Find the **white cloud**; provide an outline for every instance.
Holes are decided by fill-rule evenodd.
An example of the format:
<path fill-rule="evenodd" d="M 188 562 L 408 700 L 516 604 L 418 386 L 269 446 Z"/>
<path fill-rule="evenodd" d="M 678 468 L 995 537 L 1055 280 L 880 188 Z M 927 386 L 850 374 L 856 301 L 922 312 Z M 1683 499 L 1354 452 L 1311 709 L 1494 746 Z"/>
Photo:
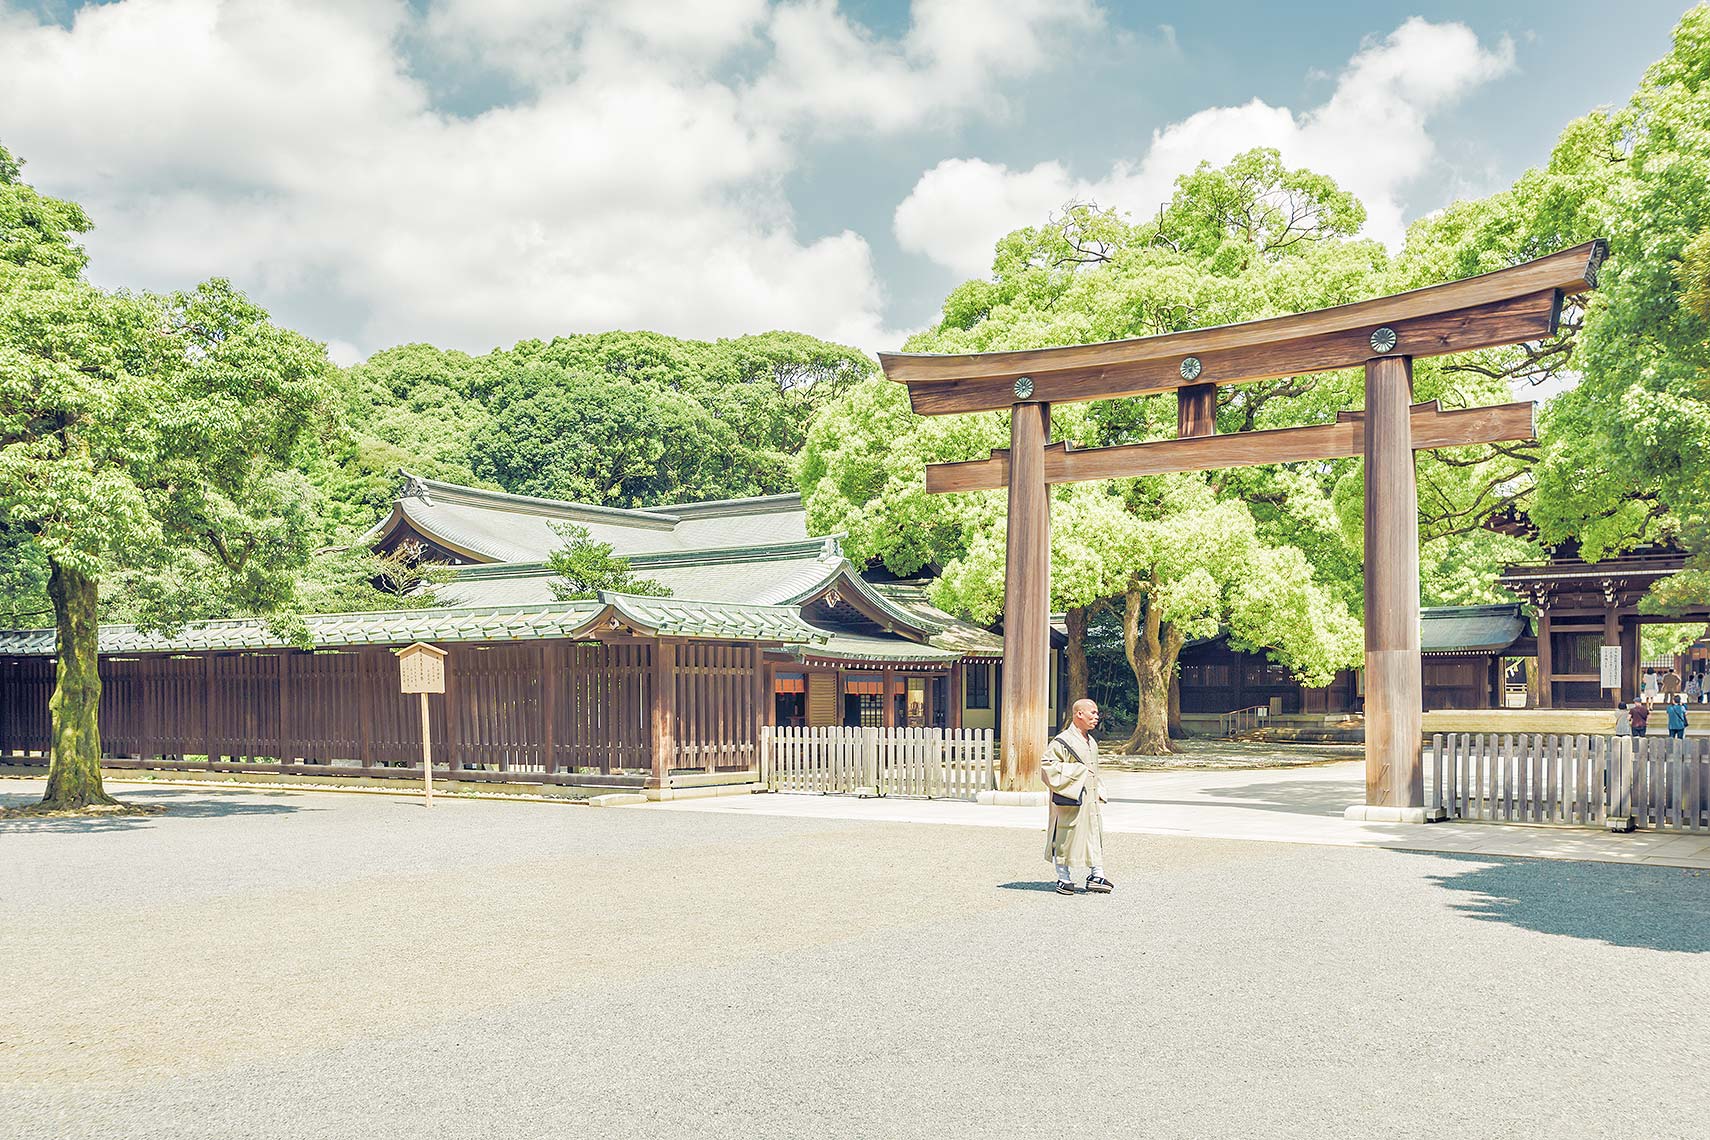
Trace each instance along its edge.
<path fill-rule="evenodd" d="M 1100 179 L 1076 179 L 1056 161 L 1019 171 L 977 159 L 949 159 L 926 171 L 894 214 L 894 230 L 902 246 L 970 277 L 989 272 L 994 241 L 1016 228 L 1040 224 L 1051 210 L 1071 200 L 1091 200 L 1145 217 L 1170 197 L 1175 178 L 1206 160 L 1217 165 L 1254 146 L 1280 149 L 1285 162 L 1330 175 L 1360 198 L 1369 211 L 1365 233 L 1395 245 L 1403 235 L 1404 191 L 1434 162 L 1435 146 L 1427 126 L 1429 116 L 1514 67 L 1514 48 L 1506 37 L 1487 50 L 1470 29 L 1458 23 L 1434 24 L 1412 17 L 1381 41 L 1367 43 L 1342 70 L 1333 93 L 1323 105 L 1300 114 L 1256 99 L 1242 106 L 1209 108 L 1154 133 L 1150 148 L 1137 162 L 1118 162 Z"/>
<path fill-rule="evenodd" d="M 914 0 L 909 30 L 899 43 L 880 42 L 842 15 L 833 0 L 806 0 L 781 6 L 773 15 L 767 32 L 775 47 L 775 59 L 752 88 L 755 106 L 783 123 L 810 120 L 821 129 L 837 127 L 893 131 L 952 118 L 975 110 L 1004 111 L 1000 87 L 1041 69 L 1064 36 L 1100 27 L 1103 13 L 1089 0 L 1006 0 L 1000 5 L 977 0 Z"/>
<path fill-rule="evenodd" d="M 526 82 L 545 84 L 566 79 L 588 63 L 590 56 L 608 55 L 631 61 L 639 54 L 656 61 L 667 58 L 677 65 L 710 63 L 752 40 L 767 13 L 767 0 L 562 0 L 553 4 L 532 0 L 439 0 L 429 9 L 423 31 L 432 47 L 449 58 L 500 70 Z"/>
<path fill-rule="evenodd" d="M 0 0 L 0 114 L 8 147 L 32 161 L 28 174 L 46 190 L 82 201 L 99 225 L 89 242 L 98 281 L 170 289 L 216 274 L 229 276 L 292 323 L 332 341 L 344 359 L 407 339 L 480 350 L 525 337 L 629 326 L 702 337 L 791 327 L 871 348 L 899 339 L 881 324 L 883 298 L 867 241 L 854 231 L 801 236 L 781 186 L 802 135 L 826 125 L 896 128 L 943 111 L 977 112 L 1008 47 L 1013 65 L 1037 70 L 1047 53 L 1046 3 L 1031 0 L 973 30 L 962 0 L 921 0 L 906 38 L 891 45 L 856 30 L 823 4 L 769 9 L 762 0 L 640 4 L 593 0 L 556 7 L 505 1 L 444 0 L 421 16 L 400 0 L 311 0 L 287 6 L 260 0 L 133 0 L 81 9 L 68 29 L 7 10 Z M 803 51 L 790 30 L 801 20 L 837 23 L 911 93 L 909 111 L 854 115 L 830 87 L 801 88 Z M 462 52 L 525 88 L 528 94 L 475 116 L 440 112 L 405 51 L 413 45 L 443 62 Z M 752 86 L 716 76 L 714 62 L 765 42 Z M 769 100 L 790 89 L 803 100 L 784 111 Z M 1068 11 L 1084 22 L 1093 10 L 1082 0 Z"/>

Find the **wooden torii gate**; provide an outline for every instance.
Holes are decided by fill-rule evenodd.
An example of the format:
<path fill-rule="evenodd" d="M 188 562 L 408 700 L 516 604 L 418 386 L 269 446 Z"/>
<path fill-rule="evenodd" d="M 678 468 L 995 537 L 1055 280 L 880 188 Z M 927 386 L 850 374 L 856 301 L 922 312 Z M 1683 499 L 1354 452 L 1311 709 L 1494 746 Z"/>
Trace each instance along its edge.
<path fill-rule="evenodd" d="M 1430 403 L 1411 406 L 1412 359 L 1520 343 L 1554 334 L 1565 297 L 1593 289 L 1607 246 L 1600 240 L 1492 273 L 1377 299 L 1284 317 L 1099 344 L 959 355 L 880 354 L 885 375 L 908 386 L 912 408 L 922 416 L 1011 409 L 1013 445 L 982 460 L 928 465 L 926 489 L 937 494 L 1008 487 L 1001 770 L 1006 789 L 1032 788 L 1049 734 L 1049 485 L 1053 483 L 1355 456 L 1365 456 L 1365 648 L 1367 801 L 1348 810 L 1362 819 L 1424 820 L 1417 510 L 1414 450 L 1534 438 L 1533 405 L 1529 402 L 1447 412 Z M 1365 411 L 1342 412 L 1332 424 L 1216 435 L 1216 386 L 1364 365 Z M 1051 404 L 1168 392 L 1178 392 L 1178 439 L 1084 450 L 1049 442 Z"/>

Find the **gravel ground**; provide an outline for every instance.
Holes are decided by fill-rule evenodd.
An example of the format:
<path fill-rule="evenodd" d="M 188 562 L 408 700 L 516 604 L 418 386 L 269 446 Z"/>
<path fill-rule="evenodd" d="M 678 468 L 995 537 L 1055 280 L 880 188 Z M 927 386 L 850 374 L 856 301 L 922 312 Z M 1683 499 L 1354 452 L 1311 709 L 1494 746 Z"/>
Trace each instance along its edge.
<path fill-rule="evenodd" d="M 1061 898 L 1043 889 L 1039 837 L 1014 830 L 448 800 L 432 808 L 390 796 L 125 788 L 127 798 L 171 805 L 168 815 L 85 823 L 15 820 L 0 825 L 0 952 L 11 966 L 0 994 L 0 1135 L 23 1137 L 1017 1137 L 1078 1131 L 1111 1136 L 1372 1137 L 1663 1136 L 1710 1116 L 1710 875 L 1687 870 L 1132 835 L 1110 838 L 1114 896 Z M 6 782 L 0 803 L 37 797 L 40 784 Z"/>

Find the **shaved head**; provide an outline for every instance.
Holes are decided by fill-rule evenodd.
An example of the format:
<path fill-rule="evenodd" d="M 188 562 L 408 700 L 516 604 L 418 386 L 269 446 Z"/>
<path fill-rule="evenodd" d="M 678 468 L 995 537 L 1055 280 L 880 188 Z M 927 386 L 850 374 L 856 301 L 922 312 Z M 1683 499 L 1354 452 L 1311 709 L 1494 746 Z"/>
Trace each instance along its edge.
<path fill-rule="evenodd" d="M 1097 704 L 1089 698 L 1082 698 L 1075 701 L 1072 707 L 1072 725 L 1084 735 L 1089 734 L 1099 723 L 1100 715 Z"/>

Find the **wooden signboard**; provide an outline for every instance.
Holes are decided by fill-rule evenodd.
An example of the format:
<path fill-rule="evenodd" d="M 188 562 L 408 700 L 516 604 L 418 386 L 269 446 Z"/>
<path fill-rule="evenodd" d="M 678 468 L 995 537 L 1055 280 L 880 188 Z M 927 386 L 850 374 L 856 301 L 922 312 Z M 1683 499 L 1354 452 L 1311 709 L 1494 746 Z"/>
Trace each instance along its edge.
<path fill-rule="evenodd" d="M 444 659 L 448 652 L 424 643 L 416 643 L 398 652 L 401 676 L 401 693 L 441 694 L 445 692 Z"/>
<path fill-rule="evenodd" d="M 414 643 L 399 652 L 401 693 L 419 693 L 422 737 L 422 763 L 425 799 L 428 806 L 433 804 L 431 742 L 428 695 L 445 693 L 445 673 L 444 660 L 448 652 L 426 643 Z"/>

